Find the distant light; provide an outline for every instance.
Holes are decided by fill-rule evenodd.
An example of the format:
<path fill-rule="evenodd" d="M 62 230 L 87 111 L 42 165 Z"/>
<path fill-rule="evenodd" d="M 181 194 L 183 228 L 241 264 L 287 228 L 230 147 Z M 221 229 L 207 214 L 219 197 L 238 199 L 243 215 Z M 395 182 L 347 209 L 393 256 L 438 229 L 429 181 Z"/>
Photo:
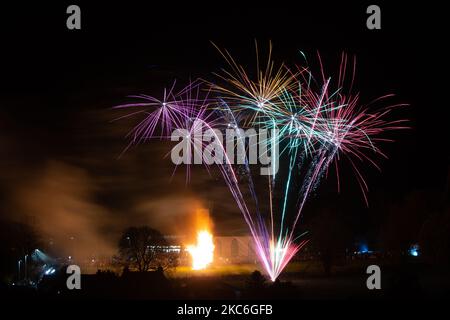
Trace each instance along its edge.
<path fill-rule="evenodd" d="M 368 248 L 367 244 L 363 243 L 364 244 L 360 244 L 359 249 L 359 253 L 367 253 L 369 252 L 369 248 Z"/>
<path fill-rule="evenodd" d="M 68 259 L 71 260 L 73 258 L 70 256 L 68 256 Z"/>
<path fill-rule="evenodd" d="M 51 275 L 55 273 L 57 271 L 52 267 L 50 268 L 45 271 L 45 275 Z"/>
<path fill-rule="evenodd" d="M 417 244 L 412 246 L 411 247 L 409 250 L 409 254 L 414 257 L 418 257 L 419 255 L 419 247 Z"/>

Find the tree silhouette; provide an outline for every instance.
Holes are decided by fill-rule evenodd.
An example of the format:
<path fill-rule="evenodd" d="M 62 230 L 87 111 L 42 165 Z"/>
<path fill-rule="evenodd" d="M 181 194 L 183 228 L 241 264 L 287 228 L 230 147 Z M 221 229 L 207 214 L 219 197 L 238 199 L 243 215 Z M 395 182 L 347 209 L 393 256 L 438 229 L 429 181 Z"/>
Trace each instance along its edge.
<path fill-rule="evenodd" d="M 140 227 L 131 227 L 125 230 L 122 235 L 119 242 L 119 261 L 123 264 L 139 271 L 147 271 L 158 266 L 159 257 L 164 254 L 164 248 L 167 244 L 166 240 L 160 232 L 147 226 L 142 226 Z"/>
<path fill-rule="evenodd" d="M 23 267 L 25 262 L 24 258 L 27 254 L 30 258 L 34 250 L 40 247 L 42 243 L 34 228 L 26 224 L 1 220 L 0 221 L 0 260 L 3 262 L 0 267 L 0 280 L 11 280 L 13 276 L 19 277 L 19 278 L 24 276 L 23 271 L 19 276 L 17 266 L 20 259 Z M 31 258 L 27 259 L 27 271 L 30 276 L 34 270 L 34 266 Z"/>
<path fill-rule="evenodd" d="M 259 290 L 263 288 L 264 288 L 266 280 L 259 270 L 254 270 L 247 281 L 247 287 L 252 290 Z"/>
<path fill-rule="evenodd" d="M 320 258 L 326 275 L 330 275 L 333 267 L 337 259 L 343 258 L 345 255 L 345 247 L 350 244 L 351 235 L 350 231 L 345 224 L 342 214 L 336 209 L 326 208 L 321 208 L 308 227 L 311 235 L 311 243 L 320 253 Z"/>
<path fill-rule="evenodd" d="M 417 243 L 421 240 L 427 240 L 431 244 L 438 230 L 436 227 L 445 221 L 440 221 L 441 215 L 434 213 L 439 213 L 438 199 L 433 194 L 421 191 L 414 191 L 389 206 L 387 210 L 387 216 L 385 221 L 381 228 L 380 236 L 382 241 L 383 247 L 393 257 L 397 259 L 401 259 L 412 245 Z"/>

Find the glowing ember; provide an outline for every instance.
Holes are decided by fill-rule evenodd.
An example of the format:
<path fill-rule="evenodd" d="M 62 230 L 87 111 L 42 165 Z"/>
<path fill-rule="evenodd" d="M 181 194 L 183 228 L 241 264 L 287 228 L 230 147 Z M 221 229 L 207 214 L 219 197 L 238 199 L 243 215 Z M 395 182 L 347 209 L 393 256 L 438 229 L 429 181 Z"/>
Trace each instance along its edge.
<path fill-rule="evenodd" d="M 187 250 L 192 257 L 192 270 L 198 270 L 205 269 L 213 260 L 214 246 L 212 236 L 208 231 L 204 230 L 197 233 L 197 245 L 191 245 L 187 246 Z"/>

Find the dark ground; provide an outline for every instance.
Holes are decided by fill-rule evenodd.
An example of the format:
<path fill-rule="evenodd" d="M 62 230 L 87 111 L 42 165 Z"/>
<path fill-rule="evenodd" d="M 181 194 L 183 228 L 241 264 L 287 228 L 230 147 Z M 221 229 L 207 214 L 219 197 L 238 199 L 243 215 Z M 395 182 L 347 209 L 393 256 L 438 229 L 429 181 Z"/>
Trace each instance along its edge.
<path fill-rule="evenodd" d="M 366 286 L 367 276 L 363 267 L 358 270 L 334 272 L 330 276 L 326 276 L 322 273 L 315 274 L 295 273 L 284 274 L 274 283 L 256 278 L 252 275 L 200 276 L 177 278 L 167 278 L 157 271 L 140 273 L 134 272 L 120 276 L 108 272 L 82 276 L 82 290 L 68 291 L 65 287 L 66 274 L 61 274 L 47 278 L 40 284 L 38 289 L 28 289 L 16 286 L 7 288 L 3 285 L 1 296 L 16 299 L 32 298 L 53 299 L 137 299 L 204 300 L 265 300 L 296 299 L 309 300 L 319 300 L 398 299 L 450 299 L 450 274 L 449 270 L 419 263 L 406 263 L 401 266 L 397 265 L 380 265 L 382 273 L 380 290 L 369 290 Z"/>

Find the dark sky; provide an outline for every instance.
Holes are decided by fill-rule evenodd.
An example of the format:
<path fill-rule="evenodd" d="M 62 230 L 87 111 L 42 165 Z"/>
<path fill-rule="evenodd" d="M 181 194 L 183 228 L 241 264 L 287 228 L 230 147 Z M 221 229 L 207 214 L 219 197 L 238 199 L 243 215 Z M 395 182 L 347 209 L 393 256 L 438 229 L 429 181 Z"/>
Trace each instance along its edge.
<path fill-rule="evenodd" d="M 446 74 L 448 56 L 444 10 L 439 4 L 426 6 L 412 2 L 399 3 L 395 6 L 378 2 L 382 11 L 382 30 L 370 31 L 365 28 L 367 2 L 326 5 L 309 1 L 258 3 L 249 5 L 214 2 L 184 5 L 173 3 L 158 5 L 152 1 L 93 4 L 78 0 L 82 13 L 82 30 L 67 31 L 65 10 L 71 1 L 50 5 L 38 3 L 2 7 L 0 21 L 1 48 L 0 61 L 0 145 L 3 155 L 0 161 L 0 185 L 3 215 L 16 215 L 16 208 L 36 216 L 45 211 L 45 201 L 40 201 L 42 210 L 33 209 L 20 203 L 20 196 L 37 189 L 44 190 L 38 199 L 55 198 L 53 186 L 46 192 L 45 181 L 61 179 L 77 185 L 76 191 L 56 188 L 62 198 L 69 194 L 76 198 L 75 203 L 84 203 L 80 210 L 93 210 L 114 223 L 101 225 L 107 230 L 118 229 L 128 223 L 154 223 L 168 229 L 166 216 L 190 204 L 211 208 L 218 234 L 245 230 L 240 215 L 220 181 L 197 171 L 190 185 L 185 186 L 183 170 L 170 181 L 172 169 L 168 159 L 162 159 L 170 146 L 158 143 L 130 150 L 123 158 L 116 159 L 127 143 L 124 137 L 131 123 L 110 121 L 117 115 L 110 108 L 127 100 L 126 95 L 143 93 L 157 95 L 176 78 L 181 83 L 200 76 L 207 78 L 225 64 L 209 41 L 229 50 L 244 65 L 254 62 L 254 38 L 264 44 L 271 40 L 274 46 L 274 58 L 292 65 L 298 61 L 300 50 L 314 58 L 318 49 L 330 73 L 337 70 L 340 53 L 344 51 L 357 57 L 356 83 L 364 103 L 386 93 L 395 93 L 399 102 L 411 104 L 401 116 L 411 119 L 411 131 L 392 134 L 397 143 L 384 147 L 391 159 L 381 161 L 382 174 L 373 169 L 365 171 L 370 187 L 369 201 L 374 204 L 392 202 L 416 190 L 434 191 L 443 189 L 447 180 L 449 158 Z M 318 206 L 327 198 L 342 204 L 355 215 L 365 215 L 367 209 L 352 177 L 347 178 L 344 167 L 345 184 L 339 200 L 333 195 L 334 185 L 332 181 L 321 195 L 312 200 L 311 206 Z M 167 223 L 156 222 L 147 216 L 160 216 Z M 360 218 L 360 224 L 366 223 L 368 219 Z M 82 217 L 87 222 L 95 217 Z"/>

